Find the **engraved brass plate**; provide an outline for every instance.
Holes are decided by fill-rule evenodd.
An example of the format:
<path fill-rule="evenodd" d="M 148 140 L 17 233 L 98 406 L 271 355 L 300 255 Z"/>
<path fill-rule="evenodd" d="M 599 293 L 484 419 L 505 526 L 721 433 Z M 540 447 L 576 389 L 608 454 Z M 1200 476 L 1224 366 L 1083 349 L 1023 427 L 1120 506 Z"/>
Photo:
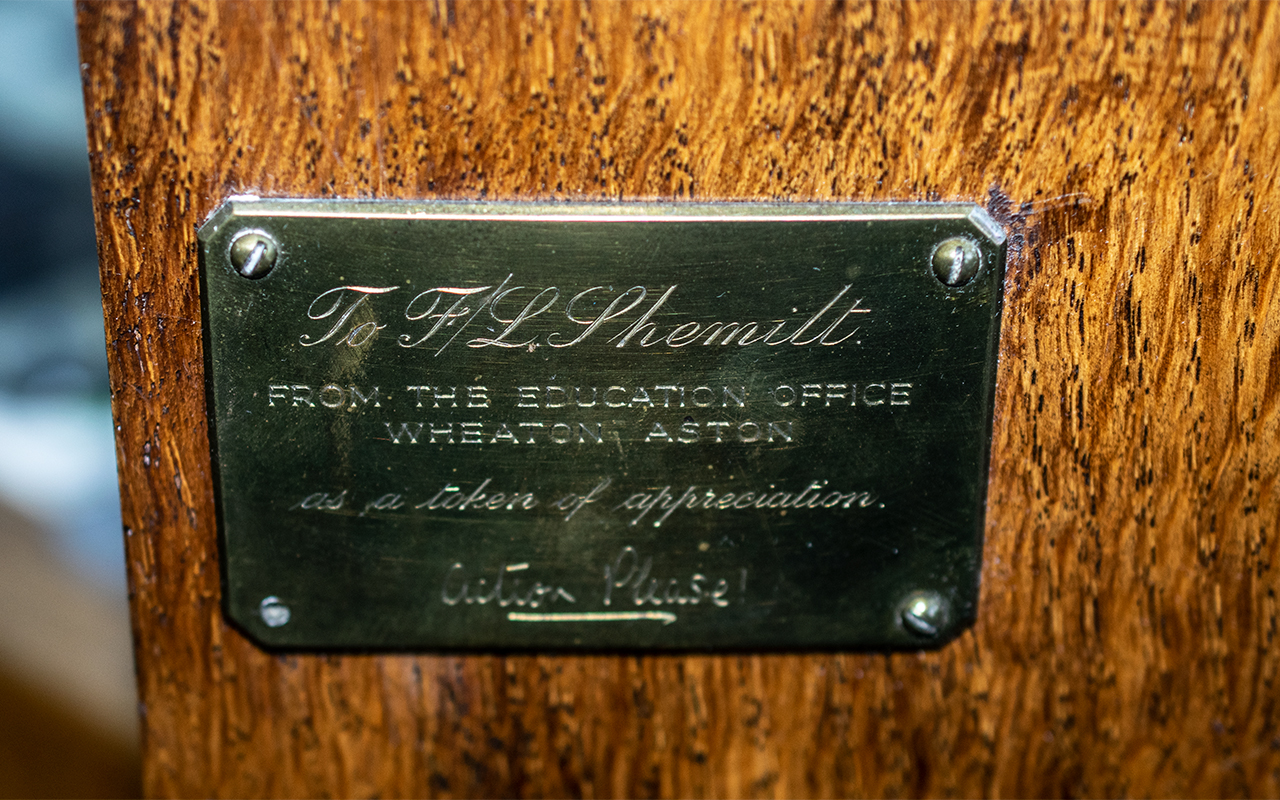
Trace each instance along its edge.
<path fill-rule="evenodd" d="M 917 648 L 946 642 L 976 617 L 1005 236 L 982 210 L 972 205 L 584 205 L 424 204 L 236 198 L 226 203 L 200 231 L 209 384 L 226 614 L 251 637 L 269 647 L 345 649 L 626 649 Z"/>

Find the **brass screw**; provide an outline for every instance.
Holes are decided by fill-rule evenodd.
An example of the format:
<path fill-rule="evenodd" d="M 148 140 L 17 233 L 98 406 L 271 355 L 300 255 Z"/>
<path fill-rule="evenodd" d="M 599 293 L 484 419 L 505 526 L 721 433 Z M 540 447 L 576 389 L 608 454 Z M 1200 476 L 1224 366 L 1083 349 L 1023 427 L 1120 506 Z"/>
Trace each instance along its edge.
<path fill-rule="evenodd" d="M 259 614 L 267 626 L 274 628 L 283 626 L 289 622 L 291 615 L 291 611 L 289 607 L 281 602 L 277 596 L 268 596 L 261 601 L 259 607 Z"/>
<path fill-rule="evenodd" d="M 952 288 L 959 288 L 969 283 L 978 273 L 981 267 L 981 254 L 975 242 L 967 237 L 954 237 L 943 241 L 934 250 L 931 258 L 934 275 L 945 285 Z"/>
<path fill-rule="evenodd" d="M 278 244 L 266 233 L 259 230 L 246 230 L 237 234 L 230 246 L 229 257 L 233 266 L 242 276 L 252 279 L 259 279 L 269 273 L 276 263 L 279 253 Z"/>
<path fill-rule="evenodd" d="M 929 591 L 917 591 L 907 596 L 901 605 L 901 620 L 906 628 L 919 636 L 933 638 L 946 628 L 950 620 L 950 609 L 947 600 L 937 592 Z"/>

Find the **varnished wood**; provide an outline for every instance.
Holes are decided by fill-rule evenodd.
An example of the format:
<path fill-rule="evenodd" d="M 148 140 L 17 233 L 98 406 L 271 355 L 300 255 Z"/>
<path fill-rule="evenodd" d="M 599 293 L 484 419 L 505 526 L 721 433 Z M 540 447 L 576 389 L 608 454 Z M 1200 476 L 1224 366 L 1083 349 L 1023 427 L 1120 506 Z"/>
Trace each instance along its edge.
<path fill-rule="evenodd" d="M 81 6 L 79 18 L 144 726 L 145 784 L 151 795 L 876 795 L 1280 795 L 1277 620 L 1280 447 L 1280 8 L 1262 4 L 452 3 L 108 4 Z M 934 654 L 269 656 L 228 627 L 221 615 L 203 384 L 195 229 L 225 196 L 237 193 L 290 196 L 589 199 L 980 200 L 1013 231 L 1001 349 L 980 622 L 957 642 Z"/>

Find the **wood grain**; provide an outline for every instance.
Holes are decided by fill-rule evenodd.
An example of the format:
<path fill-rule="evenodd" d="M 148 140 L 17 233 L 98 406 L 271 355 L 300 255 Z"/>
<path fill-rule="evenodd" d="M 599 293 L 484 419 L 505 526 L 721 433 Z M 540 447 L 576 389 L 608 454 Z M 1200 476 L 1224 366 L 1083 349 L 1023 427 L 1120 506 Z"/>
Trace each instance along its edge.
<path fill-rule="evenodd" d="M 1280 447 L 1280 7 L 1262 4 L 716 3 L 463 3 L 162 3 L 81 5 L 79 20 L 143 717 L 146 788 L 151 795 L 327 796 L 1280 795 L 1277 614 Z M 957 643 L 929 654 L 269 656 L 251 645 L 222 620 L 206 425 L 194 230 L 224 197 L 237 193 L 290 196 L 588 199 L 979 200 L 1011 229 L 980 619 Z"/>

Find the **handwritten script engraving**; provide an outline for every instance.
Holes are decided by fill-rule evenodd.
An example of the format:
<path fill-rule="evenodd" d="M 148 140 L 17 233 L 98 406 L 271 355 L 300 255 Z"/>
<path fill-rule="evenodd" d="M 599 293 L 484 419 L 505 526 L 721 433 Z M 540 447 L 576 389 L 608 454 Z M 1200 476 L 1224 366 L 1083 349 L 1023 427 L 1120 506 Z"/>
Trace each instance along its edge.
<path fill-rule="evenodd" d="M 643 555 L 633 546 L 626 544 L 603 569 L 603 584 L 599 586 L 588 576 L 581 576 L 582 588 L 569 589 L 539 580 L 528 562 L 503 564 L 489 571 L 472 572 L 463 562 L 454 562 L 446 572 L 439 598 L 446 607 L 493 605 L 498 608 L 536 609 L 553 606 L 576 606 L 573 611 L 509 612 L 505 619 L 516 622 L 616 622 L 659 621 L 668 626 L 679 620 L 676 611 L 701 605 L 722 610 L 735 602 L 746 603 L 749 569 L 736 569 L 736 588 L 727 577 L 709 577 L 701 572 L 682 570 L 678 564 L 656 569 L 653 557 Z M 656 607 L 664 610 L 586 610 L 589 606 L 612 608 L 616 605 L 638 608 Z"/>
<path fill-rule="evenodd" d="M 752 321 L 688 320 L 654 321 L 676 293 L 679 285 L 668 286 L 659 293 L 638 285 L 616 292 L 600 284 L 571 294 L 556 287 L 514 285 L 513 273 L 494 286 L 436 287 L 415 294 L 403 307 L 402 318 L 409 326 L 395 338 L 402 348 L 431 348 L 439 356 L 460 336 L 468 348 L 499 348 L 534 352 L 541 346 L 563 349 L 603 341 L 619 349 L 628 347 L 751 346 L 834 347 L 852 339 L 860 329 L 851 321 L 871 312 L 860 298 L 849 299 L 851 284 L 842 285 L 819 309 L 798 316 Z M 368 346 L 386 326 L 357 312 L 373 313 L 372 297 L 400 291 L 400 286 L 380 287 L 341 285 L 322 291 L 308 306 L 306 317 L 328 327 L 323 334 L 301 333 L 297 341 L 307 347 L 327 342 L 354 347 Z M 469 327 L 497 330 L 496 335 L 462 336 Z"/>
<path fill-rule="evenodd" d="M 360 508 L 359 516 L 380 512 L 448 514 L 534 511 L 545 507 L 563 513 L 562 521 L 567 522 L 588 505 L 604 502 L 608 513 L 625 519 L 628 527 L 635 527 L 652 514 L 648 524 L 658 529 L 677 511 L 708 512 L 713 515 L 744 511 L 811 512 L 835 514 L 873 507 L 885 508 L 873 491 L 832 489 L 829 479 L 812 480 L 801 490 L 779 488 L 778 483 L 751 490 L 724 491 L 712 485 L 626 487 L 610 476 L 600 480 L 581 494 L 569 492 L 552 500 L 527 491 L 494 491 L 491 476 L 472 482 L 446 483 L 432 494 L 410 490 L 377 494 L 362 503 L 355 488 L 309 493 L 289 506 L 290 511 L 350 513 L 349 509 Z"/>

